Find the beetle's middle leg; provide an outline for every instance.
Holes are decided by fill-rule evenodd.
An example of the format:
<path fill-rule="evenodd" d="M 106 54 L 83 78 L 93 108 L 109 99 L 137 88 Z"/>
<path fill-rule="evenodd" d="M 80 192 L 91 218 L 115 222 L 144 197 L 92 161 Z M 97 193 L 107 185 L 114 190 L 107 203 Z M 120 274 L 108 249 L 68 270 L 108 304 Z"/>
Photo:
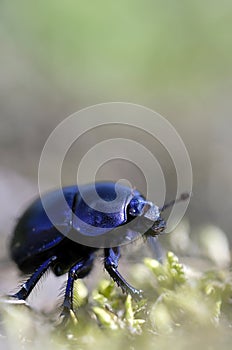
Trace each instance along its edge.
<path fill-rule="evenodd" d="M 104 261 L 105 268 L 109 274 L 112 278 L 122 290 L 124 293 L 131 294 L 131 296 L 135 299 L 140 299 L 142 296 L 142 291 L 136 289 L 127 282 L 118 271 L 117 269 L 120 256 L 120 249 L 119 247 L 116 247 L 112 248 L 105 248 L 105 263 Z"/>
<path fill-rule="evenodd" d="M 61 315 L 67 318 L 70 316 L 70 311 L 73 311 L 73 290 L 74 282 L 76 279 L 85 277 L 91 270 L 93 266 L 94 255 L 92 253 L 87 259 L 83 259 L 77 263 L 77 264 L 70 268 L 68 275 L 68 277 L 65 294 L 63 305 L 63 309 Z"/>

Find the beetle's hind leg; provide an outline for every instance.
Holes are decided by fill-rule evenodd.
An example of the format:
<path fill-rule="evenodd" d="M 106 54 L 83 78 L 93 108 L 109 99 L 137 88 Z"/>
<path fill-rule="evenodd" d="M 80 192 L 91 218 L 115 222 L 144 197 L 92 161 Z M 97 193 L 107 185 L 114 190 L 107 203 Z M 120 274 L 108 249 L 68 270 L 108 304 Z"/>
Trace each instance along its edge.
<path fill-rule="evenodd" d="M 85 277 L 91 270 L 93 266 L 93 262 L 94 258 L 93 254 L 86 259 L 83 259 L 80 261 L 69 270 L 67 283 L 66 287 L 64 300 L 63 305 L 63 309 L 61 315 L 62 317 L 63 315 L 65 320 L 69 318 L 70 314 L 70 312 L 73 312 L 75 316 L 75 314 L 73 308 L 73 290 L 74 282 L 76 279 Z"/>
<path fill-rule="evenodd" d="M 117 269 L 120 256 L 120 251 L 119 247 L 116 247 L 112 248 L 105 248 L 105 259 L 104 264 L 105 268 L 109 274 L 112 278 L 122 290 L 124 293 L 131 294 L 131 296 L 135 299 L 141 299 L 142 295 L 142 291 L 136 289 L 127 282 L 118 271 Z"/>
<path fill-rule="evenodd" d="M 41 265 L 39 267 L 31 276 L 26 282 L 22 284 L 21 289 L 16 293 L 10 296 L 18 299 L 19 300 L 25 300 L 29 295 L 39 280 L 42 276 L 48 269 L 50 267 L 51 267 L 56 260 L 58 258 L 55 256 L 53 256 L 48 259 Z"/>

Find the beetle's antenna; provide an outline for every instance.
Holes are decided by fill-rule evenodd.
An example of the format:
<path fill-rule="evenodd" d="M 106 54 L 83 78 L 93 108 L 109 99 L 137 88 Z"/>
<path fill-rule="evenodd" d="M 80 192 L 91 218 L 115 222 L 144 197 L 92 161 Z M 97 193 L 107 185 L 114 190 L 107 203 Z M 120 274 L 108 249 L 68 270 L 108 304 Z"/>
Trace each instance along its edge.
<path fill-rule="evenodd" d="M 173 206 L 175 204 L 179 202 L 187 200 L 190 196 L 192 194 L 186 193 L 182 193 L 179 198 L 173 200 L 168 203 L 164 204 L 164 206 L 160 208 L 161 213 L 162 212 L 168 208 Z"/>

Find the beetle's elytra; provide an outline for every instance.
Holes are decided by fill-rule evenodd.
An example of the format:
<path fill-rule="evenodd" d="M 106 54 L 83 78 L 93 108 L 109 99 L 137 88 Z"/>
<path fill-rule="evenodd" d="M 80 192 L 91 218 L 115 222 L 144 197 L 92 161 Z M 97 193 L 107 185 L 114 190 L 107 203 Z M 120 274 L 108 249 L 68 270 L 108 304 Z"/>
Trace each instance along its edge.
<path fill-rule="evenodd" d="M 145 232 L 145 236 L 156 236 L 164 230 L 166 225 L 160 214 L 162 210 L 144 198 L 137 190 L 132 192 L 130 187 L 117 185 L 117 195 L 115 191 L 115 182 L 101 182 L 94 184 L 86 185 L 81 189 L 88 194 L 88 205 L 80 195 L 80 187 L 72 186 L 63 188 L 63 193 L 70 209 L 65 211 L 57 191 L 53 191 L 45 195 L 56 222 L 55 227 L 48 217 L 43 206 L 40 198 L 36 199 L 21 217 L 15 228 L 10 245 L 10 253 L 12 258 L 23 273 L 30 273 L 31 277 L 22 285 L 20 290 L 12 296 L 22 301 L 27 298 L 38 281 L 48 268 L 52 269 L 53 273 L 58 276 L 68 272 L 68 277 L 64 299 L 62 315 L 68 316 L 73 308 L 73 288 L 74 280 L 85 277 L 93 269 L 94 255 L 98 247 L 81 244 L 66 237 L 71 231 L 73 235 L 80 233 L 80 227 L 72 219 L 73 213 L 85 223 L 94 228 L 97 233 L 100 228 L 104 229 L 108 227 L 113 231 L 138 217 L 144 218 L 150 222 L 150 228 Z M 120 256 L 120 250 L 119 246 L 104 248 L 104 267 L 123 292 L 129 293 L 135 298 L 141 297 L 141 292 L 130 285 L 121 275 L 117 269 Z M 98 199 L 96 199 L 96 191 L 107 207 L 107 212 L 98 211 Z M 108 210 L 113 200 L 117 210 Z M 88 233 L 84 227 L 81 234 L 87 237 Z M 61 233 L 57 227 L 61 227 L 66 234 Z"/>

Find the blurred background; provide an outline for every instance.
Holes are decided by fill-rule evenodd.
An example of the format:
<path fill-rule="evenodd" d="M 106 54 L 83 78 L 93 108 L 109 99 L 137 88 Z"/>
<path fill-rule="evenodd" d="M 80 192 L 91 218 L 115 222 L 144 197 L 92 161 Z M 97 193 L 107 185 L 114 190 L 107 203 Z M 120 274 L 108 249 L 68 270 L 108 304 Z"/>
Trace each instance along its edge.
<path fill-rule="evenodd" d="M 16 286 L 17 269 L 10 264 L 7 247 L 14 226 L 21 213 L 38 192 L 37 185 L 38 163 L 43 146 L 52 130 L 69 115 L 85 107 L 102 102 L 121 101 L 144 105 L 158 112 L 170 121 L 182 138 L 190 155 L 193 169 L 193 194 L 179 238 L 184 231 L 185 245 L 178 244 L 171 247 L 184 255 L 184 249 L 189 256 L 197 250 L 186 245 L 187 230 L 192 236 L 201 234 L 209 239 L 219 237 L 219 242 L 226 249 L 220 254 L 228 256 L 225 264 L 230 265 L 229 244 L 232 240 L 231 229 L 231 179 L 232 175 L 231 156 L 232 140 L 231 136 L 232 48 L 231 40 L 232 24 L 232 2 L 224 0 L 218 2 L 206 1 L 110 1 L 86 2 L 51 0 L 35 2 L 24 0 L 0 2 L 0 166 L 0 226 L 1 248 L 0 256 L 1 272 L 0 292 L 5 293 Z M 158 146 L 153 150 L 165 171 L 169 199 L 174 198 L 176 181 L 175 171 L 165 150 Z M 82 136 L 76 147 L 82 155 L 95 143 L 110 137 L 118 137 L 116 128 L 102 129 Z M 112 162 L 99 171 L 99 178 L 117 179 L 122 177 L 117 162 Z M 67 167 L 63 175 L 64 184 L 74 183 L 77 164 L 67 159 Z M 152 148 L 146 136 L 135 130 L 124 128 L 123 137 L 132 138 Z M 52 178 L 48 178 L 48 183 L 52 185 Z M 129 167 L 126 172 L 130 174 Z"/>

